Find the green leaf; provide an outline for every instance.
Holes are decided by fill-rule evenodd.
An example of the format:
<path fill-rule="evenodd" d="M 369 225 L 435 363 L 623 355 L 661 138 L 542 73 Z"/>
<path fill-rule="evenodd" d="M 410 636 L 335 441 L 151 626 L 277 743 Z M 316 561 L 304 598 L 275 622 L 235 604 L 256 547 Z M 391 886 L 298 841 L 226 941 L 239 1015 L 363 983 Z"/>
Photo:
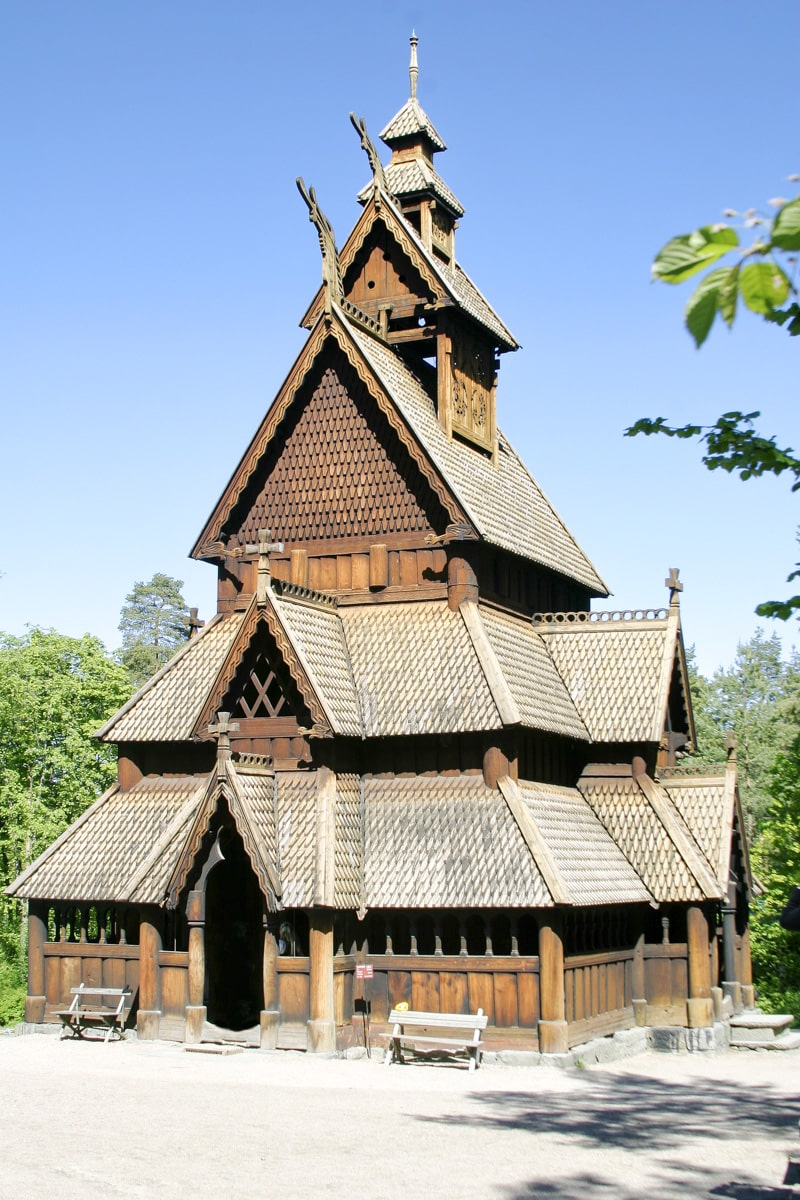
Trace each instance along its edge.
<path fill-rule="evenodd" d="M 689 234 L 680 235 L 670 240 L 658 253 L 652 264 L 652 277 L 673 284 L 680 283 L 709 265 L 739 243 L 736 231 L 727 226 L 708 226 Z"/>
<path fill-rule="evenodd" d="M 720 314 L 729 328 L 733 325 L 735 319 L 737 304 L 740 264 L 724 271 L 726 278 L 721 281 L 719 288 L 719 299 L 718 306 Z"/>
<path fill-rule="evenodd" d="M 773 224 L 771 241 L 773 246 L 786 251 L 800 250 L 800 197 L 785 204 L 778 212 Z"/>
<path fill-rule="evenodd" d="M 720 268 L 708 273 L 701 281 L 687 302 L 685 313 L 685 323 L 695 342 L 698 349 L 708 336 L 718 309 L 721 285 L 728 279 L 730 272 L 728 268 Z"/>
<path fill-rule="evenodd" d="M 748 308 L 762 315 L 768 315 L 786 300 L 790 292 L 790 283 L 784 271 L 775 263 L 767 261 L 750 263 L 741 269 L 739 287 L 743 299 Z"/>

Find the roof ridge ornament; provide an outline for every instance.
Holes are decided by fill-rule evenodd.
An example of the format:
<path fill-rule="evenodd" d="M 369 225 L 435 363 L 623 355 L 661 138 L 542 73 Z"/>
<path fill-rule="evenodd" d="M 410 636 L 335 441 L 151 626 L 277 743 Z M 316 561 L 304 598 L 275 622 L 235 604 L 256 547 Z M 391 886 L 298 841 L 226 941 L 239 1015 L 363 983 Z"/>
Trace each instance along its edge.
<path fill-rule="evenodd" d="M 338 253 L 333 228 L 318 204 L 314 187 L 307 189 L 302 177 L 297 177 L 296 182 L 299 191 L 309 210 L 309 219 L 317 230 L 323 262 L 322 276 L 325 287 L 325 314 L 330 315 L 333 302 L 340 303 L 343 298 L 343 285 Z"/>
<path fill-rule="evenodd" d="M 357 118 L 354 112 L 350 112 L 349 116 L 353 126 L 360 137 L 362 147 L 367 155 L 373 174 L 373 195 L 378 202 L 380 190 L 393 197 L 386 178 L 385 171 L 377 150 L 367 131 L 365 117 Z"/>
<path fill-rule="evenodd" d="M 670 607 L 675 607 L 679 606 L 679 594 L 683 589 L 683 584 L 679 579 L 679 568 L 669 568 L 669 573 L 664 585 L 670 590 Z"/>
<path fill-rule="evenodd" d="M 419 70 L 418 68 L 417 53 L 418 37 L 413 29 L 410 39 L 410 45 L 411 49 L 409 70 L 410 84 L 410 97 L 413 101 L 417 99 L 417 86 Z"/>

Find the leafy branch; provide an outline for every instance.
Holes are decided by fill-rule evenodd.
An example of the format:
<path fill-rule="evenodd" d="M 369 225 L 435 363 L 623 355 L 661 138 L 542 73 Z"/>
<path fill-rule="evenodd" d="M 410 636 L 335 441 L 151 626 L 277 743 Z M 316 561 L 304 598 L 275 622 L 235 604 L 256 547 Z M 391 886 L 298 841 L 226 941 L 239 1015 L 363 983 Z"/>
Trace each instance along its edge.
<path fill-rule="evenodd" d="M 740 218 L 740 228 L 757 231 L 750 246 L 742 247 L 737 228 L 724 222 L 706 226 L 671 239 L 657 254 L 652 265 L 652 278 L 671 284 L 678 284 L 711 266 L 732 251 L 740 250 L 739 259 L 734 265 L 716 267 L 705 274 L 688 300 L 685 311 L 685 323 L 698 348 L 704 343 L 718 313 L 729 328 L 735 322 L 739 297 L 745 306 L 768 321 L 786 327 L 790 336 L 800 335 L 800 303 L 794 298 L 799 294 L 796 284 L 797 260 L 792 254 L 800 249 L 800 199 L 775 198 L 769 202 L 777 210 L 771 218 L 752 209 L 742 214 L 727 209 L 723 216 Z M 800 176 L 791 174 L 790 181 L 799 181 Z M 693 436 L 678 433 L 674 436 Z"/>
<path fill-rule="evenodd" d="M 738 473 L 742 481 L 768 474 L 779 476 L 786 472 L 793 478 L 792 492 L 800 490 L 800 462 L 790 446 L 784 449 L 777 446 L 775 437 L 765 438 L 754 428 L 753 421 L 761 415 L 758 410 L 747 414 L 733 411 L 721 415 L 713 425 L 704 426 L 693 424 L 670 426 L 663 417 L 641 419 L 625 430 L 625 436 L 661 434 L 682 439 L 696 438 L 706 446 L 701 461 L 710 470 L 721 469 L 729 473 Z M 761 616 L 787 620 L 800 608 L 800 594 L 781 601 L 771 600 L 758 605 L 755 611 Z M 788 583 L 800 578 L 800 562 L 787 578 Z"/>

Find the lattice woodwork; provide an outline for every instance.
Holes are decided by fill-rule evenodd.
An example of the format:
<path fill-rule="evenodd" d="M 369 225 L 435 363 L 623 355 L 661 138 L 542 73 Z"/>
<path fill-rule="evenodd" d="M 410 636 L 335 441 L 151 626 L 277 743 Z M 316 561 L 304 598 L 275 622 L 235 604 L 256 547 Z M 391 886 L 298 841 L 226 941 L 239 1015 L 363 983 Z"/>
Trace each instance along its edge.
<path fill-rule="evenodd" d="M 328 366 L 321 366 L 286 414 L 283 436 L 276 436 L 227 523 L 225 537 L 235 536 L 240 544 L 257 541 L 259 529 L 269 528 L 286 544 L 324 539 L 364 536 L 382 538 L 393 533 L 424 533 L 447 522 L 442 506 L 355 373 L 342 359 L 331 357 Z"/>
<path fill-rule="evenodd" d="M 298 719 L 304 706 L 294 694 L 295 690 L 280 668 L 280 660 L 268 631 L 259 628 L 230 685 L 222 703 L 223 710 L 231 712 L 234 719 L 257 720 Z"/>

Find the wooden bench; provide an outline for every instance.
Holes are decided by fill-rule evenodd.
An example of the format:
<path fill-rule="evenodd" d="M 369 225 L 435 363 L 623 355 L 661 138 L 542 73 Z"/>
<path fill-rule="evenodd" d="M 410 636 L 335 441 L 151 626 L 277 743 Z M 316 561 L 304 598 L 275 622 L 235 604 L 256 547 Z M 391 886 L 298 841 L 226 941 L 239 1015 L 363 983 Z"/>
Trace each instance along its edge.
<path fill-rule="evenodd" d="M 473 1072 L 479 1064 L 483 1044 L 480 1034 L 487 1027 L 488 1018 L 479 1007 L 477 1014 L 453 1014 L 392 1009 L 388 1019 L 393 1025 L 393 1033 L 381 1035 L 388 1040 L 384 1066 L 394 1062 L 404 1062 L 403 1047 L 412 1048 L 440 1049 L 455 1053 L 466 1053 L 469 1060 L 469 1070 Z"/>
<path fill-rule="evenodd" d="M 70 989 L 73 998 L 69 1008 L 55 1012 L 62 1022 L 61 1039 L 70 1033 L 81 1038 L 89 1027 L 105 1026 L 105 1043 L 115 1034 L 120 1038 L 124 1038 L 126 1002 L 130 1002 L 131 990 L 128 986 L 123 988 L 103 987 L 88 987 L 83 984 Z M 103 1005 L 102 1001 L 109 996 L 115 1003 L 115 1007 Z"/>

